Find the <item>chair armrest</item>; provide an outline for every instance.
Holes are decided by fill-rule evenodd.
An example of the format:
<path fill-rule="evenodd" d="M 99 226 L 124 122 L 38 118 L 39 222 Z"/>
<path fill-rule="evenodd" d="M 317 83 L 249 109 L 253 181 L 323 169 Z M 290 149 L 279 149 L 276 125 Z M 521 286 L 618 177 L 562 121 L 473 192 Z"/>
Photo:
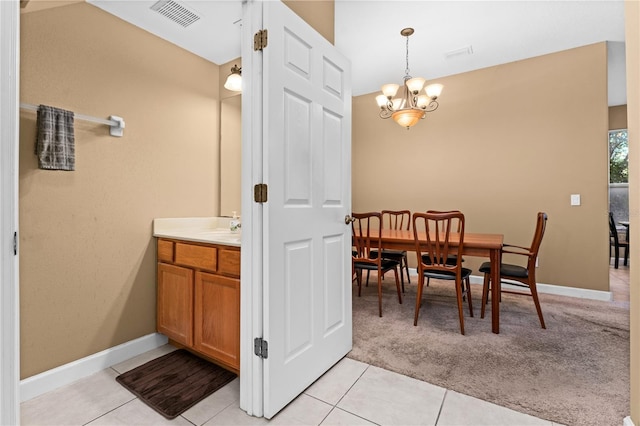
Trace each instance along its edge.
<path fill-rule="evenodd" d="M 533 256 L 533 254 L 530 250 L 529 248 L 520 246 L 505 244 L 504 243 L 503 247 L 506 247 L 519 250 L 521 251 L 516 251 L 503 248 L 501 253 L 507 253 L 512 254 L 521 255 L 529 257 Z"/>

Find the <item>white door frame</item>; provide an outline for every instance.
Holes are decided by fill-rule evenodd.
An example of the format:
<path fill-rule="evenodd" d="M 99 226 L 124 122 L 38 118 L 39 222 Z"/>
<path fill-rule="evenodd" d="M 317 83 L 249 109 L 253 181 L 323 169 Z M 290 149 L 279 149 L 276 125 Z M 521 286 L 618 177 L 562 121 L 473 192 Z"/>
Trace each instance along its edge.
<path fill-rule="evenodd" d="M 19 262 L 14 237 L 18 230 L 18 165 L 19 129 L 19 30 L 20 19 L 18 0 L 0 1 L 0 91 L 2 95 L 0 99 L 0 234 L 1 247 L 0 258 L 0 425 L 19 424 L 19 353 L 20 349 L 19 326 Z"/>
<path fill-rule="evenodd" d="M 262 27 L 262 0 L 244 0 L 243 7 L 242 44 L 241 48 L 243 72 L 242 105 L 242 193 L 241 197 L 242 215 L 241 285 L 240 364 L 240 407 L 250 415 L 263 417 L 263 361 L 254 355 L 253 342 L 255 337 L 262 337 L 263 333 L 262 285 L 263 279 L 263 248 L 262 244 L 263 226 L 263 206 L 253 200 L 253 189 L 255 184 L 262 183 L 263 175 L 262 150 L 262 53 L 253 51 L 253 34 Z"/>

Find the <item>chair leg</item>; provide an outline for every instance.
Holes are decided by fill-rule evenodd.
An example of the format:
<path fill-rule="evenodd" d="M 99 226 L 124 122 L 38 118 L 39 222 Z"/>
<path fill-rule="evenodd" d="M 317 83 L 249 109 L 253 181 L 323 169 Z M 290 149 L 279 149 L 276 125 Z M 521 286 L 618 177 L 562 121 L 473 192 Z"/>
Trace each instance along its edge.
<path fill-rule="evenodd" d="M 628 266 L 629 250 L 629 246 L 626 246 L 625 249 L 624 266 Z"/>
<path fill-rule="evenodd" d="M 464 319 L 462 303 L 462 282 L 456 282 L 456 291 L 458 310 L 461 334 L 464 335 Z"/>
<path fill-rule="evenodd" d="M 484 318 L 486 305 L 488 302 L 489 287 L 490 281 L 490 277 L 488 273 L 485 273 L 484 277 L 483 288 L 482 298 L 481 309 L 481 318 Z"/>
<path fill-rule="evenodd" d="M 537 288 L 535 280 L 529 283 L 530 290 L 534 301 L 534 302 L 542 328 L 546 330 L 546 326 L 544 322 L 543 315 L 541 309 L 537 291 Z"/>
<path fill-rule="evenodd" d="M 398 296 L 399 302 L 399 304 L 402 304 L 402 296 L 399 279 L 398 272 L 398 268 L 397 265 L 394 269 L 395 278 Z M 404 286 L 402 286 L 402 292 L 404 292 Z"/>
<path fill-rule="evenodd" d="M 468 300 L 469 311 L 470 313 L 470 317 L 472 317 L 474 316 L 472 304 L 471 290 L 470 287 L 470 280 L 468 276 L 465 280 L 466 282 L 466 292 Z"/>
<path fill-rule="evenodd" d="M 358 286 L 358 297 L 361 297 L 362 278 L 362 269 L 357 269 L 356 272 L 356 279 Z"/>
<path fill-rule="evenodd" d="M 405 267 L 407 277 L 407 281 L 410 285 L 410 282 L 411 284 L 410 277 L 408 266 L 408 261 L 406 253 L 403 257 L 403 260 Z"/>
<path fill-rule="evenodd" d="M 367 270 L 366 286 L 368 287 L 369 282 L 370 270 Z"/>
<path fill-rule="evenodd" d="M 417 324 L 419 313 L 421 306 L 421 302 L 424 284 L 424 277 L 423 275 L 419 275 L 418 279 L 416 301 L 415 311 L 414 318 L 414 326 L 417 326 Z"/>
<path fill-rule="evenodd" d="M 402 265 L 402 260 L 401 260 L 398 267 L 395 269 L 397 270 L 399 266 L 400 272 L 400 278 L 402 290 L 402 293 L 406 292 L 405 291 L 404 283 L 404 279 Z"/>
<path fill-rule="evenodd" d="M 378 282 L 378 290 L 379 310 L 379 316 L 382 317 L 382 275 L 381 270 L 378 270 L 377 278 Z"/>
<path fill-rule="evenodd" d="M 614 248 L 614 268 L 617 269 L 618 269 L 619 265 L 619 248 L 620 247 L 616 246 Z"/>

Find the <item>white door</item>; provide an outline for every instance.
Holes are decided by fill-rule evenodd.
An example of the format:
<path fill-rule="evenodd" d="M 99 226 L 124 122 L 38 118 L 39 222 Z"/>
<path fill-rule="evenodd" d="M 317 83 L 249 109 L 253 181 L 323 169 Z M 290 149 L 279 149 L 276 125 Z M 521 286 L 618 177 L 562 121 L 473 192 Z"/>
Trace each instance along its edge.
<path fill-rule="evenodd" d="M 264 249 L 264 285 L 263 290 L 264 338 L 268 343 L 268 356 L 264 361 L 264 417 L 271 418 L 352 349 L 351 276 L 351 227 L 345 223 L 345 215 L 351 214 L 351 109 L 350 62 L 332 45 L 281 2 L 267 1 L 263 4 L 263 26 L 268 32 L 268 44 L 263 51 L 263 178 L 268 187 L 268 200 L 264 205 L 263 225 Z"/>
<path fill-rule="evenodd" d="M 19 293 L 18 265 L 17 246 L 14 239 L 18 228 L 18 147 L 19 41 L 19 4 L 17 0 L 0 2 L 0 50 L 2 57 L 0 61 L 0 137 L 1 144 L 0 163 L 0 239 L 1 243 L 0 258 L 0 424 L 7 425 L 19 423 Z"/>

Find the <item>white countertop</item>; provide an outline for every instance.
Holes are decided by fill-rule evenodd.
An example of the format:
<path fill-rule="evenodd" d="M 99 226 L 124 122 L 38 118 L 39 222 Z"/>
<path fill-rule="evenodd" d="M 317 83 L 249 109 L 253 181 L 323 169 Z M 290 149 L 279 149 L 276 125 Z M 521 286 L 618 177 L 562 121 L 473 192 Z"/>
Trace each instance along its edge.
<path fill-rule="evenodd" d="M 241 232 L 234 232 L 230 231 L 230 224 L 231 218 L 225 217 L 196 217 L 192 218 L 156 218 L 153 222 L 153 236 L 156 237 L 176 239 L 197 242 L 226 245 L 240 247 L 241 245 Z"/>

